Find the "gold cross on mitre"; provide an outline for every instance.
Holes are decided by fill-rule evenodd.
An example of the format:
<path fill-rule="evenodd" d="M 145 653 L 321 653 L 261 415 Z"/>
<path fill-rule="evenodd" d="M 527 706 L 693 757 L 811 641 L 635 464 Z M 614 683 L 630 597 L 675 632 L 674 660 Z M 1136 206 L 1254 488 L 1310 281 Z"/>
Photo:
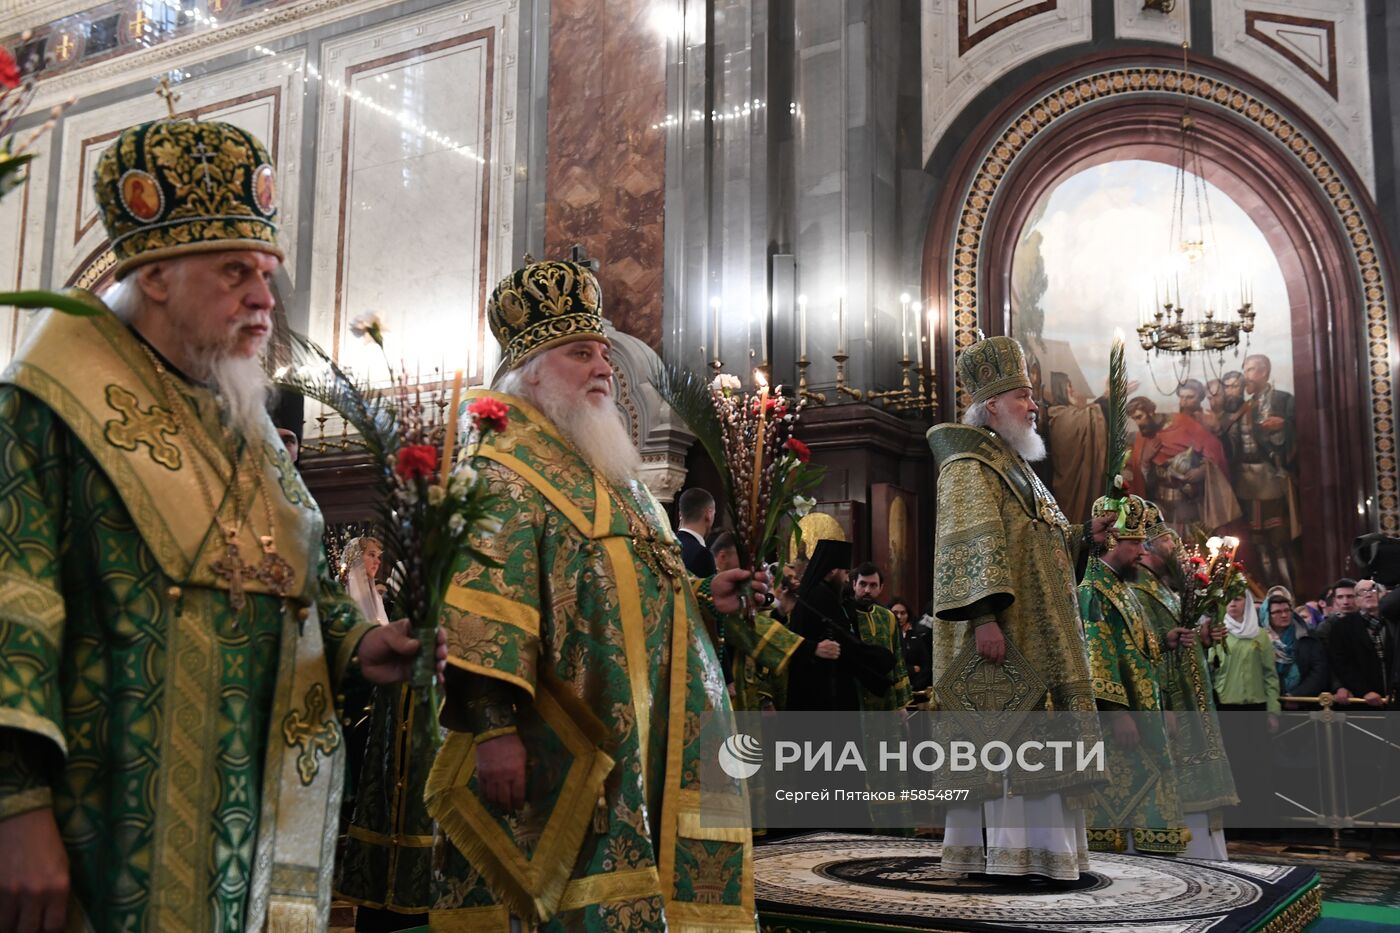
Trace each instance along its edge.
<path fill-rule="evenodd" d="M 173 120 L 176 115 L 175 103 L 180 99 L 181 95 L 173 90 L 168 76 L 163 76 L 159 82 L 159 86 L 154 93 L 165 101 L 168 109 L 168 117 Z"/>

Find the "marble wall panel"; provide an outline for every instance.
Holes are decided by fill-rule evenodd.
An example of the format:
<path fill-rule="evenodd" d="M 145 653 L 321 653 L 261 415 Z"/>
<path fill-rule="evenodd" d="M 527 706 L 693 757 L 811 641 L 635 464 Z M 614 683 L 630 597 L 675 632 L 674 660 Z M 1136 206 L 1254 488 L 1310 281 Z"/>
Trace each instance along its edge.
<path fill-rule="evenodd" d="M 320 67 L 323 89 L 318 130 L 314 244 L 309 333 L 343 364 L 378 379 L 386 375 L 380 351 L 350 334 L 350 324 L 359 315 L 376 312 L 388 327 L 388 359 L 417 361 L 425 382 L 434 366 L 446 373 L 461 367 L 470 383 L 487 380 L 498 356 L 483 316 L 489 291 L 510 267 L 514 141 L 515 55 L 508 53 L 516 25 L 514 4 L 505 0 L 455 4 L 418 16 L 397 19 L 323 43 Z"/>
<path fill-rule="evenodd" d="M 926 162 L 951 122 L 983 89 L 1021 63 L 1052 50 L 1088 41 L 1091 37 L 1091 0 L 1059 0 L 1053 5 L 1018 1 L 1011 4 L 969 0 L 921 0 L 924 107 L 923 156 Z M 968 22 L 983 24 L 979 32 L 967 33 Z M 960 37 L 966 33 L 972 38 L 982 37 L 970 46 Z"/>
<path fill-rule="evenodd" d="M 262 58 L 258 62 L 178 84 L 177 115 L 230 122 L 256 135 L 268 147 L 278 171 L 280 241 L 287 255 L 286 271 L 293 276 L 296 268 L 300 141 L 305 59 L 303 51 Z M 52 239 L 52 284 L 62 284 L 73 280 L 106 249 L 106 236 L 91 186 L 92 173 L 99 157 L 118 135 L 129 126 L 165 115 L 167 105 L 153 94 L 140 95 L 65 118 L 62 125 L 61 165 L 58 174 L 57 214 Z"/>
<path fill-rule="evenodd" d="M 1172 13 L 1166 14 L 1143 8 L 1142 0 L 1115 0 L 1115 35 L 1120 38 L 1167 42 L 1178 46 L 1189 35 L 1190 7 L 1188 0 L 1181 0 Z M 1183 30 L 1183 22 L 1187 28 Z"/>
<path fill-rule="evenodd" d="M 1215 54 L 1254 75 L 1261 86 L 1268 88 L 1319 124 L 1355 168 L 1372 194 L 1376 191 L 1366 31 L 1367 5 L 1363 0 L 1213 0 L 1212 15 Z M 1278 32 L 1266 24 L 1275 15 L 1285 20 L 1314 21 L 1323 25 L 1290 27 L 1275 48 L 1265 38 Z M 1319 72 L 1329 84 L 1335 82 L 1336 96 L 1315 77 Z M 1333 34 L 1322 41 L 1305 34 L 1329 31 Z M 1301 51 L 1291 56 L 1286 53 L 1290 41 L 1297 43 Z M 1258 18 L 1253 35 L 1250 30 L 1250 14 Z M 1299 63 L 1315 59 L 1307 69 Z"/>
<path fill-rule="evenodd" d="M 27 169 L 27 178 L 23 185 L 7 194 L 0 204 L 0 289 L 42 288 L 41 271 L 50 158 L 49 140 L 45 139 L 35 148 L 36 156 Z M 11 359 L 23 338 L 33 317 L 32 312 L 7 307 L 0 310 L 0 368 Z"/>
<path fill-rule="evenodd" d="M 545 249 L 549 257 L 566 256 L 573 245 L 581 245 L 589 256 L 599 260 L 605 312 L 619 330 L 637 337 L 654 349 L 659 348 L 662 331 L 662 283 L 666 148 L 666 35 L 657 29 L 653 4 L 645 0 L 554 0 L 551 4 L 548 135 L 546 180 Z"/>

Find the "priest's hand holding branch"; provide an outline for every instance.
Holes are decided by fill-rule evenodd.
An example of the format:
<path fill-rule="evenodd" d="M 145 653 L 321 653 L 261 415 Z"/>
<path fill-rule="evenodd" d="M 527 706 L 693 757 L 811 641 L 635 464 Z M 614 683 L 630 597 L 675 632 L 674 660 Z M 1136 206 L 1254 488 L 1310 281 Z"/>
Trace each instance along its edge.
<path fill-rule="evenodd" d="M 376 684 L 393 684 L 408 680 L 412 673 L 413 663 L 421 647 L 420 642 L 410 634 L 410 620 L 402 619 L 372 630 L 362 638 L 358 651 L 360 668 L 365 678 Z M 447 653 L 444 633 L 440 628 L 437 633 L 436 651 L 438 673 L 441 678 L 446 661 Z"/>
<path fill-rule="evenodd" d="M 741 608 L 742 585 L 748 581 L 755 595 L 767 593 L 769 580 L 767 573 L 761 571 L 756 573 L 741 569 L 733 569 L 716 574 L 712 579 L 710 594 L 717 611 L 726 614 L 739 612 Z"/>
<path fill-rule="evenodd" d="M 63 930 L 69 891 L 69 867 L 67 855 L 51 807 L 26 812 L 0 821 L 0 930 L 22 933 L 34 933 Z"/>

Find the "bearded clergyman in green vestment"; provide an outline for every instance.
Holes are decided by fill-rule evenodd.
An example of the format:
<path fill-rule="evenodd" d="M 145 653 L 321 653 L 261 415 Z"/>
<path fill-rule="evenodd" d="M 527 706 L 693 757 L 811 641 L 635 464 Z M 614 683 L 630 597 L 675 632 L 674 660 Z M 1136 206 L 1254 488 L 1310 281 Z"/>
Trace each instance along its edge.
<path fill-rule="evenodd" d="M 1146 543 L 1136 581 L 1132 585 L 1154 634 L 1165 644 L 1176 643 L 1176 649 L 1167 651 L 1161 674 L 1165 709 L 1176 714 L 1176 731 L 1169 738 L 1178 791 L 1190 840 L 1183 855 L 1190 858 L 1229 860 L 1223 832 L 1222 808 L 1239 803 L 1225 749 L 1203 644 L 1209 647 L 1210 627 L 1201 627 L 1199 641 L 1192 629 L 1182 624 L 1180 596 L 1170 583 L 1180 541 L 1155 503 L 1147 502 Z"/>
<path fill-rule="evenodd" d="M 1168 740 L 1161 685 L 1164 644 L 1153 631 L 1130 584 L 1137 578 L 1137 567 L 1146 535 L 1146 502 L 1132 494 L 1117 503 L 1102 497 L 1094 505 L 1095 514 L 1118 513 L 1118 520 L 1109 533 L 1109 548 L 1101 557 L 1092 557 L 1078 592 L 1096 698 L 1111 734 L 1107 757 L 1109 782 L 1097 790 L 1089 832 L 1090 847 L 1096 850 L 1182 854 L 1190 834 L 1184 828 Z M 1176 649 L 1175 638 L 1165 648 Z"/>
<path fill-rule="evenodd" d="M 738 587 L 750 574 L 734 569 L 701 581 L 690 578 L 663 511 L 638 479 L 640 458 L 613 400 L 613 376 L 597 281 L 588 267 L 572 262 L 534 262 L 501 281 L 488 304 L 488 320 L 502 348 L 505 371 L 494 391 L 474 393 L 508 408 L 508 425 L 479 448 L 475 463 L 494 493 L 499 531 L 477 542 L 499 567 L 464 561 L 449 592 L 443 621 L 449 654 L 442 723 L 450 729 L 427 783 L 429 810 L 443 830 L 436 857 L 441 866 L 430 924 L 443 930 L 755 930 L 751 831 L 744 825 L 721 825 L 708 814 L 723 810 L 748 816 L 741 787 L 707 788 L 701 810 L 699 733 L 706 716 L 731 716 L 723 675 L 704 622 L 739 609 Z"/>
<path fill-rule="evenodd" d="M 336 682 L 357 653 L 363 673 L 380 683 L 404 679 L 418 646 L 402 624 L 372 628 L 329 579 L 321 544 L 322 520 L 265 411 L 268 383 L 261 360 L 276 303 L 270 283 L 283 255 L 276 241 L 275 171 L 263 144 L 234 125 L 170 119 L 133 127 L 115 138 L 95 166 L 95 191 L 112 244 L 118 285 L 105 306 L 91 295 L 94 317 L 41 313 L 0 384 L 0 718 L 0 928 L 175 931 L 324 930 L 328 917 L 343 743 L 334 706 Z"/>
<path fill-rule="evenodd" d="M 1110 521 L 1072 526 L 1030 464 L 1045 457 L 1044 443 L 1034 429 L 1037 411 L 1021 345 L 998 335 L 972 344 L 957 357 L 960 382 L 973 399 L 960 424 L 940 424 L 929 430 L 928 441 L 938 465 L 936 541 L 934 559 L 934 677 L 941 711 L 1029 715 L 992 737 L 1012 745 L 1043 737 L 1045 710 L 1056 710 L 1061 726 L 1074 732 L 1060 737 L 1092 746 L 1101 739 L 1074 592 L 1076 565 Z M 1099 774 L 1048 768 L 1036 770 L 1013 764 L 1005 773 L 986 770 L 969 774 L 960 785 L 938 773 L 936 780 L 968 793 L 966 801 L 947 808 L 942 865 L 952 871 L 1074 879 L 1089 866 L 1084 815 Z"/>

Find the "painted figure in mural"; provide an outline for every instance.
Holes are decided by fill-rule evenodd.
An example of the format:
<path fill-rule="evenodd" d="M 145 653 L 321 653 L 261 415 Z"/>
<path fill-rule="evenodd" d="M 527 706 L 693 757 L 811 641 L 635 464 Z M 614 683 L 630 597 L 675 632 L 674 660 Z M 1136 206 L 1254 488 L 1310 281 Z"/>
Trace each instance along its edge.
<path fill-rule="evenodd" d="M 324 929 L 328 919 L 331 865 L 340 800 L 343 743 L 333 703 L 338 682 L 355 656 L 365 677 L 384 683 L 405 679 L 419 647 L 402 623 L 380 626 L 365 621 L 327 573 L 319 511 L 292 464 L 265 409 L 268 381 L 261 362 L 276 305 L 270 282 L 283 256 L 276 239 L 276 205 L 258 205 L 248 180 L 271 159 L 258 139 L 230 124 L 168 120 L 128 128 L 102 154 L 95 171 L 96 196 L 115 252 L 118 286 L 89 318 L 43 313 L 0 384 L 0 482 L 9 519 L 0 535 L 0 875 L 0 928 L 15 929 L 22 915 L 43 929 L 142 930 Z M 122 185 L 137 177 L 159 198 L 127 204 Z M 206 159 L 210 184 L 188 183 Z"/>
<path fill-rule="evenodd" d="M 1147 505 L 1145 546 L 1136 580 L 1131 585 L 1140 602 L 1150 628 L 1162 644 L 1178 643 L 1176 649 L 1168 651 L 1161 679 L 1164 708 L 1176 714 L 1176 731 L 1168 737 L 1177 777 L 1176 784 L 1190 838 L 1184 856 L 1227 861 L 1222 809 L 1239 802 L 1225 749 L 1205 649 L 1213 644 L 1215 635 L 1225 636 L 1223 626 L 1212 632 L 1210 626 L 1202 626 L 1199 639 L 1192 637 L 1191 621 L 1181 619 L 1181 597 L 1173 582 L 1180 539 L 1165 521 L 1162 511 L 1150 501 Z"/>
<path fill-rule="evenodd" d="M 476 464 L 494 494 L 498 530 L 474 541 L 499 567 L 464 561 L 449 592 L 443 618 L 450 653 L 442 721 L 449 731 L 427 784 L 428 808 L 443 830 L 436 849 L 434 924 L 456 929 L 509 929 L 512 916 L 528 929 L 735 929 L 754 926 L 752 843 L 748 829 L 708 828 L 700 820 L 698 721 L 707 712 L 729 716 L 724 679 L 704 622 L 739 609 L 739 587 L 751 574 L 736 569 L 701 580 L 688 575 L 663 510 L 638 479 L 640 458 L 612 400 L 613 375 L 597 280 L 587 266 L 566 262 L 536 262 L 515 271 L 495 288 L 486 311 L 506 368 L 494 391 L 471 394 L 503 404 L 507 426 L 481 447 Z M 748 812 L 741 785 L 728 788 L 732 804 Z M 727 791 L 706 784 L 706 800 L 723 802 Z M 762 575 L 753 579 L 755 591 L 767 591 Z"/>
<path fill-rule="evenodd" d="M 1008 337 L 992 337 L 969 346 L 958 358 L 959 375 L 972 400 L 961 424 L 936 425 L 927 436 L 939 470 L 935 551 L 933 681 L 945 695 L 959 697 L 958 709 L 989 711 L 1031 707 L 1093 713 L 1094 695 L 1074 593 L 1077 562 L 1104 536 L 1112 515 L 1084 525 L 1071 525 L 1030 464 L 1046 454 L 1034 427 L 1037 412 L 1020 344 Z M 1083 774 L 1032 773 L 1013 767 L 1003 784 L 988 784 L 981 776 L 967 778 L 968 802 L 948 807 L 942 864 L 949 870 L 1076 879 L 1087 864 L 1084 810 L 1091 798 L 1094 781 Z M 990 673 L 1007 688 L 994 697 L 976 687 L 975 680 Z M 1098 741 L 1097 721 L 1080 721 L 1087 741 Z M 1003 738 L 1015 745 L 1024 721 Z"/>
<path fill-rule="evenodd" d="M 1253 354 L 1246 358 L 1243 367 L 1244 415 L 1239 424 L 1239 455 L 1235 485 L 1251 531 L 1251 539 L 1265 580 L 1291 587 L 1293 578 L 1293 543 L 1301 533 L 1294 476 L 1296 447 L 1295 402 L 1292 394 L 1274 387 L 1271 381 L 1272 363 L 1267 355 Z"/>
<path fill-rule="evenodd" d="M 1188 630 L 1174 626 L 1159 639 L 1131 585 L 1137 581 L 1148 517 L 1146 502 L 1134 494 L 1121 503 L 1123 518 L 1109 532 L 1109 549 L 1100 557 L 1092 557 L 1078 591 L 1096 700 L 1112 730 L 1107 759 L 1110 781 L 1097 791 L 1088 842 L 1093 850 L 1180 854 L 1185 850 L 1190 833 L 1185 830 L 1169 746 L 1162 685 L 1168 662 L 1166 655 L 1179 649 Z M 1095 503 L 1095 514 L 1110 514 L 1107 499 Z"/>
<path fill-rule="evenodd" d="M 1137 429 L 1127 468 L 1128 488 L 1143 495 L 1157 497 L 1171 526 L 1184 537 L 1192 537 L 1194 525 L 1202 525 L 1211 533 L 1240 517 L 1240 509 L 1229 482 L 1229 466 L 1219 439 L 1196 418 L 1205 387 L 1191 379 L 1178 388 L 1178 397 L 1186 407 L 1171 417 L 1158 413 L 1156 403 L 1142 395 L 1128 401 L 1127 410 Z"/>

